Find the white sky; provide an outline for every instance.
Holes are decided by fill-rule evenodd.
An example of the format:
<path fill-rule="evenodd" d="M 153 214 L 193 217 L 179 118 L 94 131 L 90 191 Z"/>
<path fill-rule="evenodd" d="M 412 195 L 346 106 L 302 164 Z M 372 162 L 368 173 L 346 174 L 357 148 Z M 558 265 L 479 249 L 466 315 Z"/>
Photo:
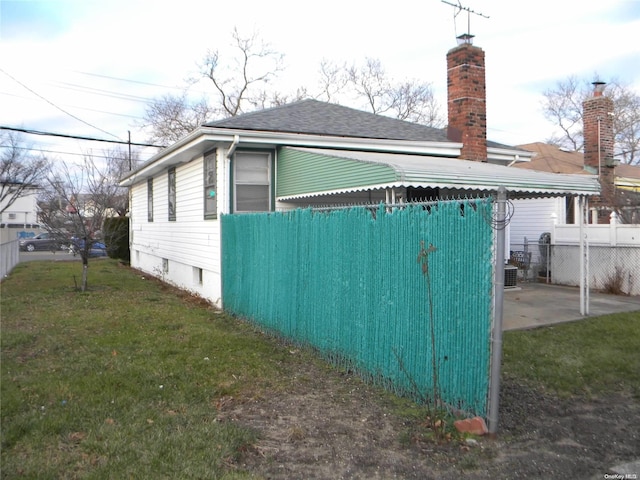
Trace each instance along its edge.
<path fill-rule="evenodd" d="M 379 58 L 391 78 L 414 79 L 430 82 L 443 109 L 446 113 L 446 52 L 456 44 L 454 36 L 467 30 L 467 13 L 460 13 L 454 28 L 454 8 L 437 0 L 352 1 L 294 2 L 290 0 L 181 1 L 105 0 L 0 0 L 0 125 L 94 137 L 126 140 L 130 130 L 133 142 L 146 142 L 145 134 L 137 126 L 150 99 L 168 93 L 179 93 L 208 49 L 229 49 L 234 26 L 244 35 L 256 30 L 274 49 L 284 54 L 286 69 L 275 86 L 279 91 L 292 91 L 300 85 L 315 91 L 320 60 L 359 62 L 366 57 Z M 603 80 L 615 78 L 640 92 L 640 0 L 603 0 L 599 1 L 541 0 L 526 2 L 510 0 L 465 0 L 462 4 L 491 18 L 471 17 L 471 33 L 475 35 L 474 43 L 486 52 L 488 139 L 513 145 L 546 140 L 555 130 L 541 113 L 542 92 L 572 74 L 589 81 L 597 74 Z M 24 138 L 40 149 L 61 152 L 100 154 L 108 144 L 28 135 Z"/>

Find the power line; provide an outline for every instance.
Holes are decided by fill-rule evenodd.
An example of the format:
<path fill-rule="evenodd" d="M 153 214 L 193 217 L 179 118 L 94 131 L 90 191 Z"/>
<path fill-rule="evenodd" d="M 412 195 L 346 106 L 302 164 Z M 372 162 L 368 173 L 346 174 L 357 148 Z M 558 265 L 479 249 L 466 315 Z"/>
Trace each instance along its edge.
<path fill-rule="evenodd" d="M 47 153 L 52 153 L 62 155 L 76 156 L 97 158 L 110 159 L 114 157 L 107 155 L 100 155 L 92 153 L 89 154 L 85 153 L 68 152 L 55 150 L 42 149 L 38 149 L 38 152 Z M 0 145 L 0 149 L 5 148 L 9 148 L 18 150 L 31 151 L 35 149 L 28 147 L 21 147 Z"/>
<path fill-rule="evenodd" d="M 158 145 L 132 142 L 117 140 L 102 139 L 84 136 L 75 135 L 41 131 L 35 130 L 4 126 L 0 126 L 0 130 L 6 130 L 29 134 L 58 137 L 65 138 L 92 141 L 111 143 L 125 145 L 148 147 L 165 148 L 165 145 Z"/>
<path fill-rule="evenodd" d="M 61 88 L 88 93 L 91 94 L 104 96 L 143 103 L 149 103 L 150 99 L 148 98 L 106 90 L 93 87 L 85 86 L 67 82 L 57 81 L 51 82 L 55 85 L 58 84 Z"/>
<path fill-rule="evenodd" d="M 143 117 L 132 115 L 120 113 L 111 112 L 103 110 L 94 109 L 85 107 L 81 107 L 76 105 L 67 105 L 73 108 L 88 111 L 107 114 L 110 115 L 122 117 L 129 118 L 136 120 L 143 120 Z M 0 95 L 4 95 L 21 99 L 29 100 L 33 101 L 34 99 L 32 97 L 4 92 L 0 92 Z"/>
<path fill-rule="evenodd" d="M 145 85 L 164 88 L 167 89 L 173 89 L 182 90 L 183 87 L 168 86 L 147 82 L 136 80 L 122 78 L 116 77 L 100 74 L 93 73 L 80 71 L 76 70 L 72 70 L 73 72 L 78 73 L 84 75 L 120 81 Z"/>
<path fill-rule="evenodd" d="M 120 138 L 115 135 L 109 132 L 89 123 L 70 113 L 55 104 L 46 98 L 36 92 L 12 76 L 0 67 L 0 71 L 33 94 L 40 98 L 62 112 L 83 123 L 102 132 L 114 137 L 115 138 Z"/>

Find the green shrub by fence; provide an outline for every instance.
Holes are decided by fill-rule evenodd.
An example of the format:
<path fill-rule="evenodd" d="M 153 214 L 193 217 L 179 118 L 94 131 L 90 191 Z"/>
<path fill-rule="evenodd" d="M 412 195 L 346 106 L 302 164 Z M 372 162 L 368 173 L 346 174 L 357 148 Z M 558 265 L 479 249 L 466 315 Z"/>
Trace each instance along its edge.
<path fill-rule="evenodd" d="M 493 231 L 490 224 L 492 201 L 484 199 L 441 202 L 428 207 L 415 205 L 389 210 L 381 206 L 374 210 L 358 207 L 328 211 L 297 210 L 277 213 L 226 215 L 222 217 L 222 263 L 224 308 L 299 343 L 312 345 L 337 365 L 350 368 L 400 394 L 431 400 L 434 391 L 430 320 L 433 315 L 439 398 L 451 406 L 478 415 L 486 415 L 489 373 L 493 272 Z M 429 255 L 429 277 L 424 275 L 418 260 L 422 242 L 435 248 Z M 431 283 L 432 309 L 429 305 L 427 277 Z"/>

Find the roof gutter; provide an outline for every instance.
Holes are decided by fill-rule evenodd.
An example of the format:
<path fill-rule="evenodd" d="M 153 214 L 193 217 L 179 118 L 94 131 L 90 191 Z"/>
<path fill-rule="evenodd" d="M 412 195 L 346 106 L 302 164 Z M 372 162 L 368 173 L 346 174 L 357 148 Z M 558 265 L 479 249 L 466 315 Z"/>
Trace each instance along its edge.
<path fill-rule="evenodd" d="M 460 155 L 461 143 L 445 142 L 397 140 L 391 139 L 363 138 L 333 136 L 314 134 L 300 134 L 285 132 L 254 131 L 250 130 L 230 129 L 202 126 L 158 153 L 138 169 L 130 173 L 121 180 L 120 186 L 130 186 L 141 180 L 153 175 L 162 169 L 177 164 L 189 162 L 216 143 L 231 143 L 231 156 L 239 144 L 241 136 L 243 145 L 253 145 L 263 147 L 277 146 L 281 145 L 366 151 L 384 151 L 389 152 L 450 157 L 456 157 Z"/>

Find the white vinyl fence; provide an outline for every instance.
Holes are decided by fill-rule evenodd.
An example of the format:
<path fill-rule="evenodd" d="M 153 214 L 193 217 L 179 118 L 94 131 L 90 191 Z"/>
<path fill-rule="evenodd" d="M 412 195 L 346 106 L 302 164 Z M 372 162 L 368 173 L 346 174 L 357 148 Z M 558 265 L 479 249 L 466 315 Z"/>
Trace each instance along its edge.
<path fill-rule="evenodd" d="M 19 261 L 19 240 L 15 240 L 0 244 L 0 281 L 5 278 L 18 263 Z"/>

